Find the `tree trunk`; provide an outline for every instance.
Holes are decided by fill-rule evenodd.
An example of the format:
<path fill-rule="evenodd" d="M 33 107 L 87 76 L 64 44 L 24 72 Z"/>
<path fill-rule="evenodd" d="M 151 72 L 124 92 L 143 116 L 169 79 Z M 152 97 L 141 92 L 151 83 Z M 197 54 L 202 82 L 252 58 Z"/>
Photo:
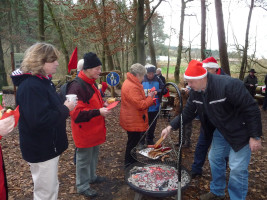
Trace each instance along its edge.
<path fill-rule="evenodd" d="M 9 84 L 7 82 L 7 77 L 4 65 L 4 57 L 1 38 L 0 36 L 0 90 L 2 90 L 2 87 Z"/>
<path fill-rule="evenodd" d="M 174 76 L 175 80 L 176 83 L 178 84 L 180 80 L 179 74 L 180 74 L 181 57 L 182 55 L 183 39 L 183 32 L 184 22 L 185 12 L 186 4 L 184 0 L 181 0 L 181 10 L 180 25 L 179 40 L 178 49 L 177 54 L 178 52 L 177 58 L 177 62 L 175 68 Z"/>
<path fill-rule="evenodd" d="M 157 67 L 156 59 L 155 46 L 154 48 L 153 35 L 152 24 L 151 19 L 148 23 L 148 28 L 147 26 L 148 33 L 148 37 L 149 47 L 151 60 L 151 64 Z M 149 1 L 146 1 L 146 10 L 148 17 L 150 14 L 150 5 Z"/>
<path fill-rule="evenodd" d="M 44 1 L 42 0 L 38 0 L 38 24 L 39 36 L 38 36 L 40 41 L 45 41 L 45 35 L 44 31 L 45 33 L 44 24 Z"/>
<path fill-rule="evenodd" d="M 100 16 L 95 0 L 91 0 L 93 8 L 94 8 L 95 12 L 95 14 L 97 22 L 103 42 L 105 51 L 107 57 L 108 65 L 108 70 L 114 70 L 114 66 L 112 56 L 110 49 L 109 43 L 107 37 L 105 35 L 106 31 L 106 27 L 105 22 L 106 24 L 105 18 L 106 20 L 105 7 L 105 0 L 102 0 L 103 12 L 103 16 Z M 104 23 L 101 22 L 101 19 L 104 19 Z"/>
<path fill-rule="evenodd" d="M 61 46 L 61 48 L 63 52 L 65 59 L 66 67 L 67 72 L 68 70 L 69 56 L 68 51 L 64 42 L 62 31 L 58 22 L 57 22 L 55 17 L 54 14 L 51 4 L 47 1 L 46 0 L 46 4 L 48 8 L 50 14 L 54 25 L 58 33 Z"/>
<path fill-rule="evenodd" d="M 216 12 L 217 28 L 218 36 L 219 50 L 221 66 L 225 72 L 226 73 L 230 75 L 230 71 L 229 64 L 227 48 L 225 37 L 224 21 L 223 17 L 223 13 L 221 0 L 215 0 L 215 8 Z"/>
<path fill-rule="evenodd" d="M 10 50 L 12 52 L 14 52 L 14 45 L 12 37 L 13 37 L 13 26 L 12 11 L 12 7 L 11 2 L 10 2 L 7 0 L 6 3 L 8 11 L 8 23 L 7 21 L 8 25 L 9 34 Z"/>
<path fill-rule="evenodd" d="M 252 13 L 254 6 L 254 0 L 251 0 L 251 2 L 248 18 L 246 32 L 245 42 L 245 46 L 243 51 L 243 55 L 241 65 L 239 77 L 240 80 L 243 80 L 244 78 L 245 73 L 247 66 L 247 56 L 248 46 L 249 40 L 248 42 L 249 34 L 250 25 L 252 14 Z"/>
<path fill-rule="evenodd" d="M 201 59 L 204 60 L 206 59 L 206 53 L 205 55 L 206 45 L 206 0 L 201 0 Z"/>
<path fill-rule="evenodd" d="M 136 38 L 137 56 L 137 62 L 141 64 L 145 65 L 146 57 L 145 52 L 144 35 L 145 26 L 144 25 L 144 0 L 138 0 L 137 8 L 137 12 L 136 29 Z"/>

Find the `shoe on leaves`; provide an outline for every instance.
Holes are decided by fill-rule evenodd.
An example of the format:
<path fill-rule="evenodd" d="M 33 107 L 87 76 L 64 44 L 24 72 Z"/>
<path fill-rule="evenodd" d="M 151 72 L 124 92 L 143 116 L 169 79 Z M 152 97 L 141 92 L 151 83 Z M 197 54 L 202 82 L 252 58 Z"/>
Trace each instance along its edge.
<path fill-rule="evenodd" d="M 198 176 L 202 176 L 202 173 L 198 173 L 193 171 L 190 171 L 191 178 L 194 179 Z"/>
<path fill-rule="evenodd" d="M 86 197 L 96 197 L 98 194 L 96 191 L 90 188 L 84 191 L 79 193 L 80 194 Z"/>
<path fill-rule="evenodd" d="M 212 193 L 213 192 L 209 192 L 200 196 L 200 200 L 223 200 L 225 196 L 218 196 Z"/>
<path fill-rule="evenodd" d="M 93 181 L 89 183 L 92 184 L 96 184 L 101 183 L 106 181 L 106 177 L 102 176 L 97 176 L 97 178 Z"/>

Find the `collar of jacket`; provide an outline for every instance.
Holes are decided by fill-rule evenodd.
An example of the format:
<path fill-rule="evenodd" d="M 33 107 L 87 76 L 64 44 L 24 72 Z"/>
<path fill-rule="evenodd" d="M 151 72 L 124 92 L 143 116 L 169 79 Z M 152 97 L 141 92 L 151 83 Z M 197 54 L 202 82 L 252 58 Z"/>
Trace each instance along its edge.
<path fill-rule="evenodd" d="M 143 87 L 138 78 L 129 72 L 127 72 L 127 79 L 132 82 L 136 83 L 136 85 Z"/>
<path fill-rule="evenodd" d="M 79 72 L 78 77 L 79 77 L 86 82 L 91 85 L 94 85 L 95 83 L 95 79 L 91 79 L 87 77 L 83 71 L 83 70 Z"/>

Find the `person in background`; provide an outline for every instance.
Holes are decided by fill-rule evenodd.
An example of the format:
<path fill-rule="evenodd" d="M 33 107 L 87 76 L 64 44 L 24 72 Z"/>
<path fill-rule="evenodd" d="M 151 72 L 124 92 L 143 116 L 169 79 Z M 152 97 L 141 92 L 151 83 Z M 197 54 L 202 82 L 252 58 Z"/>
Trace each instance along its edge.
<path fill-rule="evenodd" d="M 205 134 L 204 131 L 203 127 L 201 125 L 198 141 L 195 150 L 194 157 L 194 161 L 192 165 L 191 172 L 191 178 L 195 179 L 194 178 L 202 175 L 202 168 L 205 162 L 208 151 L 212 141 L 212 138 L 213 134 Z M 203 60 L 203 67 L 206 68 L 209 73 L 213 74 L 222 75 L 226 75 L 222 69 L 219 66 L 215 58 L 214 57 L 210 57 Z"/>
<path fill-rule="evenodd" d="M 225 169 L 226 163 L 225 157 L 229 157 L 229 164 L 230 172 L 228 184 L 228 192 L 231 199 L 246 199 L 248 188 L 248 166 L 250 161 L 251 153 L 261 149 L 261 145 L 262 127 L 260 110 L 257 104 L 246 89 L 241 81 L 227 76 L 219 76 L 209 73 L 202 67 L 202 63 L 193 59 L 189 64 L 185 72 L 184 77 L 191 89 L 190 96 L 182 113 L 182 120 L 184 124 L 192 121 L 198 114 L 205 133 L 206 134 L 213 133 L 213 138 L 211 148 L 209 154 L 209 159 L 212 176 L 212 180 L 210 184 L 210 192 L 200 196 L 201 200 L 225 199 L 226 175 Z M 173 130 L 180 128 L 180 116 L 176 116 L 162 132 L 162 137 L 165 138 Z"/>
<path fill-rule="evenodd" d="M 164 76 L 163 77 L 161 68 L 157 68 L 156 73 L 156 75 L 160 78 L 164 85 L 166 84 L 166 80 Z"/>
<path fill-rule="evenodd" d="M 142 83 L 146 96 L 149 94 L 149 90 L 155 87 L 157 93 L 155 97 L 156 99 L 156 103 L 148 108 L 148 116 L 150 129 L 148 131 L 146 137 L 146 144 L 149 145 L 154 145 L 154 132 L 156 127 L 157 119 L 157 115 L 159 111 L 162 95 L 166 94 L 167 93 L 167 89 L 166 88 L 163 92 L 162 90 L 164 86 L 164 85 L 160 78 L 155 74 L 156 72 L 156 68 L 154 65 L 150 64 L 146 64 L 145 67 L 147 71 L 147 73 L 144 77 L 144 79 L 142 82 Z"/>
<path fill-rule="evenodd" d="M 0 199 L 3 200 L 7 200 L 8 198 L 8 189 L 7 185 L 5 168 L 2 151 L 1 144 L 0 146 Z M 6 136 L 9 133 L 14 129 L 15 121 L 14 116 L 11 116 L 4 119 L 0 120 L 0 138 L 1 140 L 2 136 Z"/>
<path fill-rule="evenodd" d="M 77 75 L 78 77 L 79 73 L 83 68 L 84 63 L 84 59 L 80 59 L 78 62 L 77 67 Z"/>
<path fill-rule="evenodd" d="M 59 51 L 53 45 L 41 42 L 43 43 L 36 43 L 26 50 L 24 58 L 20 68 L 12 73 L 11 77 L 14 85 L 19 87 L 16 94 L 16 101 L 19 106 L 20 117 L 19 120 L 19 128 L 20 146 L 23 159 L 29 163 L 34 186 L 33 196 L 34 200 L 56 200 L 58 196 L 59 185 L 58 178 L 58 167 L 59 157 L 68 147 L 68 140 L 66 132 L 66 120 L 75 106 L 75 102 L 66 100 L 64 103 L 57 93 L 54 85 L 48 77 L 51 74 L 55 74 L 58 66 Z"/>
<path fill-rule="evenodd" d="M 265 96 L 263 106 L 262 108 L 264 112 L 265 111 L 267 110 L 267 91 L 266 93 L 267 85 L 267 74 L 265 77 L 265 82 L 264 80 L 265 86 Z"/>
<path fill-rule="evenodd" d="M 147 97 L 146 96 L 142 84 L 146 70 L 144 66 L 138 63 L 131 65 L 130 72 L 127 73 L 127 78 L 124 82 L 121 89 L 121 97 L 120 120 L 120 125 L 123 129 L 127 131 L 128 139 L 126 147 L 124 166 L 126 168 L 137 161 L 131 156 L 131 150 L 139 143 L 143 133 L 148 129 L 148 112 L 147 114 L 148 109 L 153 103 L 153 99 L 155 95 L 155 92 L 148 92 Z"/>
<path fill-rule="evenodd" d="M 74 110 L 70 112 L 71 120 L 72 134 L 76 148 L 76 185 L 78 193 L 87 197 L 94 197 L 98 195 L 97 191 L 91 188 L 90 184 L 101 183 L 107 180 L 105 177 L 97 175 L 96 172 L 100 145 L 104 143 L 106 139 L 105 117 L 110 113 L 108 109 L 104 107 L 104 102 L 95 81 L 98 79 L 101 72 L 102 64 L 100 60 L 95 53 L 89 52 L 84 55 L 84 61 L 83 70 L 79 73 L 78 77 L 82 79 L 88 92 L 85 92 L 81 85 L 75 81 L 70 84 L 68 94 L 77 94 L 78 102 Z"/>
<path fill-rule="evenodd" d="M 250 69 L 248 72 L 250 73 L 244 78 L 244 83 L 249 92 L 253 98 L 254 98 L 254 97 L 256 93 L 256 88 L 258 85 L 258 80 L 256 76 L 255 75 L 256 71 L 254 69 Z"/>

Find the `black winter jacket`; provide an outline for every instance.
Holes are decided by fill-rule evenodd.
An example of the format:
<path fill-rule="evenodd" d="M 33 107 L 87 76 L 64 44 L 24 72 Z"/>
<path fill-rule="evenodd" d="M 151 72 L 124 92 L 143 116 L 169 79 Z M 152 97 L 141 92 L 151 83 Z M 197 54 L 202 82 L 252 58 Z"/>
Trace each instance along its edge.
<path fill-rule="evenodd" d="M 20 145 L 22 156 L 27 162 L 34 163 L 46 161 L 58 156 L 68 148 L 68 142 L 66 132 L 66 120 L 69 115 L 69 111 L 62 101 L 59 97 L 53 84 L 48 78 L 40 76 L 33 76 L 29 74 L 15 74 L 14 71 L 11 77 L 15 85 L 19 86 L 17 92 L 16 101 L 19 106 L 20 116 L 19 123 Z"/>
<path fill-rule="evenodd" d="M 219 76 L 208 73 L 207 77 L 208 79 L 208 83 L 205 92 L 200 92 L 194 91 L 190 92 L 190 95 L 186 105 L 182 113 L 183 123 L 185 124 L 193 120 L 197 114 L 199 115 L 201 123 L 206 133 L 211 135 L 216 127 L 235 151 L 239 151 L 243 147 L 248 144 L 250 137 L 260 137 L 262 133 L 261 114 L 258 106 L 245 87 L 242 81 L 223 75 Z M 171 125 L 173 129 L 178 129 L 180 125 L 180 116 L 178 116 L 171 121 Z"/>

